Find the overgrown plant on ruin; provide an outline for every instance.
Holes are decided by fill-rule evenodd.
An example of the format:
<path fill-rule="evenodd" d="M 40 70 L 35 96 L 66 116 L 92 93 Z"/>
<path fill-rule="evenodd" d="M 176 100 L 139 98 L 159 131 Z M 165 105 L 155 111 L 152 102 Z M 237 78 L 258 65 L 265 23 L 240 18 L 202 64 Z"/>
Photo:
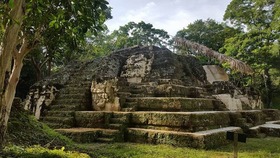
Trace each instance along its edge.
<path fill-rule="evenodd" d="M 181 51 L 185 51 L 188 53 L 186 54 L 202 55 L 207 57 L 216 59 L 217 60 L 222 63 L 227 63 L 229 64 L 231 69 L 238 71 L 245 74 L 251 74 L 254 72 L 252 68 L 247 64 L 242 61 L 218 52 L 211 49 L 205 46 L 198 43 L 187 40 L 183 38 L 175 37 L 175 44 Z"/>

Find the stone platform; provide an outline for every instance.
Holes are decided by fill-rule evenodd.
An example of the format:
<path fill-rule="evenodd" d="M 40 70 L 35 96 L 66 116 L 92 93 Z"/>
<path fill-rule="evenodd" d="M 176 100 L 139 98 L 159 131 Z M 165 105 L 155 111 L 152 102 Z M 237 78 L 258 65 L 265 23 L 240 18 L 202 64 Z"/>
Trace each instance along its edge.
<path fill-rule="evenodd" d="M 280 120 L 280 112 L 276 110 L 262 110 L 261 102 L 259 96 L 253 91 L 248 90 L 244 91 L 227 81 L 218 82 L 214 81 L 208 82 L 206 73 L 198 60 L 192 56 L 184 56 L 173 53 L 169 49 L 152 46 L 136 46 L 113 52 L 108 56 L 85 62 L 74 62 L 49 78 L 37 83 L 32 87 L 25 106 L 29 111 L 33 111 L 38 118 L 57 131 L 80 143 L 109 142 L 131 142 L 161 144 L 169 144 L 177 146 L 186 146 L 196 148 L 213 148 L 228 143 L 225 138 L 227 131 L 243 132 L 251 136 L 257 136 L 266 134 L 272 136 L 279 136 L 279 122 L 268 123 L 266 122 Z"/>
<path fill-rule="evenodd" d="M 207 149 L 214 148 L 221 145 L 229 143 L 226 139 L 226 131 L 235 131 L 240 133 L 247 132 L 248 136 L 252 136 L 252 130 L 255 126 L 259 127 L 256 129 L 258 133 L 265 133 L 269 136 L 279 136 L 279 124 L 271 124 L 274 123 L 280 123 L 276 121 L 266 124 L 265 120 L 274 120 L 277 118 L 271 118 L 272 115 L 280 112 L 277 110 L 245 110 L 243 111 L 207 111 L 185 112 L 146 111 L 124 112 L 111 112 L 83 111 L 75 112 L 76 124 L 80 126 L 76 128 L 62 129 L 55 129 L 59 132 L 69 137 L 78 142 L 110 142 L 117 142 L 124 141 L 141 143 L 168 144 L 178 146 L 184 146 L 196 148 L 203 148 Z M 102 134 L 102 130 L 105 134 L 108 130 L 111 131 L 111 135 Z M 270 131 L 272 127 L 274 130 Z"/>

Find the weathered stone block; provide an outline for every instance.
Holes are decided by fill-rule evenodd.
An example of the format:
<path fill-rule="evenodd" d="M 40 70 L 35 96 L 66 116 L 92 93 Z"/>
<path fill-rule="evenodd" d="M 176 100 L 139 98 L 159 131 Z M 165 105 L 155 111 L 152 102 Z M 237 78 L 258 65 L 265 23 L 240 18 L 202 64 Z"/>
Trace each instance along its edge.
<path fill-rule="evenodd" d="M 141 98 L 129 99 L 132 101 L 137 102 L 137 109 L 140 111 L 167 111 L 201 111 L 214 110 L 215 107 L 213 103 L 213 99 L 195 98 L 174 97 L 173 97 L 145 97 Z"/>
<path fill-rule="evenodd" d="M 75 117 L 77 126 L 80 127 L 92 127 L 90 128 L 97 127 L 104 127 L 105 125 L 105 120 L 106 112 L 102 112 L 88 111 L 82 111 L 78 112 L 75 112 Z"/>
<path fill-rule="evenodd" d="M 190 113 L 184 112 L 135 112 L 132 115 L 131 125 L 145 125 L 158 126 L 154 128 L 157 129 L 157 127 L 167 127 L 174 130 L 180 128 L 179 130 L 184 131 L 196 131 L 228 126 L 230 123 L 230 118 L 227 112 L 188 112 Z"/>
<path fill-rule="evenodd" d="M 166 144 L 178 146 L 190 147 L 199 148 L 203 148 L 204 144 L 203 143 L 203 137 L 199 136 L 197 136 L 191 133 L 180 132 L 176 132 L 157 130 L 146 129 L 134 128 L 129 128 L 128 131 L 127 136 L 127 140 L 132 142 L 143 143 L 162 144 Z"/>

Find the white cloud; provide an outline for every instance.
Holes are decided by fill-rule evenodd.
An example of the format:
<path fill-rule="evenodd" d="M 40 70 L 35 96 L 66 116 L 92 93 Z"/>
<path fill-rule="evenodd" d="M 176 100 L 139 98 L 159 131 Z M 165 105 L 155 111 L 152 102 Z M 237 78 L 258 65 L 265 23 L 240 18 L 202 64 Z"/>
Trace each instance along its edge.
<path fill-rule="evenodd" d="M 158 21 L 154 23 L 154 27 L 157 28 L 163 29 L 169 32 L 170 35 L 175 35 L 177 31 L 181 30 L 182 29 L 187 26 L 187 25 L 195 20 L 196 20 L 192 15 L 192 14 L 186 11 L 182 10 L 178 10 L 171 16 L 161 21 Z"/>
<path fill-rule="evenodd" d="M 142 21 L 153 24 L 155 28 L 162 29 L 166 30 L 170 34 L 175 36 L 176 32 L 187 26 L 188 24 L 193 22 L 198 19 L 205 19 L 210 18 L 214 19 L 218 21 L 222 21 L 222 18 L 227 5 L 229 4 L 231 0 L 214 0 L 216 1 L 208 0 L 159 0 L 130 0 L 109 0 L 110 5 L 112 5 L 113 9 L 112 11 L 113 15 L 113 19 L 106 22 L 106 23 L 111 31 L 117 29 L 131 21 L 138 22 Z"/>
<path fill-rule="evenodd" d="M 138 22 L 148 20 L 155 19 L 157 14 L 153 14 L 153 8 L 155 8 L 156 4 L 154 2 L 150 2 L 148 3 L 142 8 L 136 9 L 136 10 L 134 9 L 128 10 L 127 14 L 120 18 L 121 21 L 125 21 L 127 22 L 131 21 Z"/>

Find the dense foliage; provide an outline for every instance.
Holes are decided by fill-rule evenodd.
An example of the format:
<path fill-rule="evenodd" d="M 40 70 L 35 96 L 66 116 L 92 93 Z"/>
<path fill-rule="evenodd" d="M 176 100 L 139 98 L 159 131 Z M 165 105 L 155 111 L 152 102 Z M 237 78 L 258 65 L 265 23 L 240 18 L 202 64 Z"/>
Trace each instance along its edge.
<path fill-rule="evenodd" d="M 234 56 L 246 62 L 252 66 L 256 70 L 252 81 L 248 81 L 247 79 L 246 83 L 253 84 L 255 88 L 259 89 L 262 93 L 267 107 L 271 106 L 273 94 L 278 87 L 279 89 L 279 83 L 273 82 L 278 80 L 280 55 L 280 46 L 279 42 L 280 38 L 280 8 L 280 1 L 247 0 L 246 1 L 240 0 L 233 0 L 228 6 L 223 19 L 230 21 L 232 25 L 239 28 L 243 28 L 243 32 L 237 34 L 233 37 L 227 39 L 225 44 L 224 49 L 228 55 Z"/>
<path fill-rule="evenodd" d="M 226 25 L 225 23 L 220 23 L 212 19 L 208 19 L 204 21 L 205 20 L 200 19 L 190 24 L 185 28 L 181 30 L 180 30 L 176 33 L 176 37 L 180 37 L 191 41 L 199 43 L 208 47 L 216 51 L 217 51 L 224 46 L 225 39 L 229 38 L 240 32 L 240 30 L 239 29 L 235 29 Z"/>

